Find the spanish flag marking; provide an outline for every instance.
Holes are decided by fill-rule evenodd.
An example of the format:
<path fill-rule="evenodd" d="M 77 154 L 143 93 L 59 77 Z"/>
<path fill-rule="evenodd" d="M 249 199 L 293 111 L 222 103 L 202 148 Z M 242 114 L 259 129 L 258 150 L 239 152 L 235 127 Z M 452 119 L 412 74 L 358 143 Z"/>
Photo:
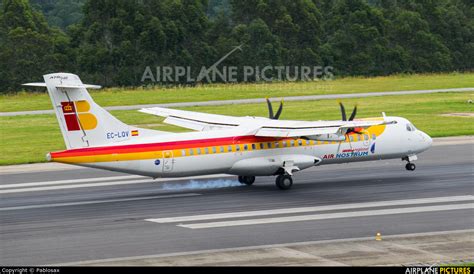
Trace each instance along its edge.
<path fill-rule="evenodd" d="M 139 134 L 138 130 L 132 130 L 131 132 L 131 136 L 138 136 Z"/>

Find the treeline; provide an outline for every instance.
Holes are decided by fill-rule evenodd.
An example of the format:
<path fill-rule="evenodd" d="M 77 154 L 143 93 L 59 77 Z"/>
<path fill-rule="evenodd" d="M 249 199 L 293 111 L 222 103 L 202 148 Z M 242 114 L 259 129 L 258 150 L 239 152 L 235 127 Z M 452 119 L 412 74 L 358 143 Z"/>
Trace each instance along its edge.
<path fill-rule="evenodd" d="M 472 70 L 474 62 L 474 9 L 472 0 L 400 0 L 394 1 L 372 0 L 191 0 L 137 0 L 133 1 L 99 0 L 86 0 L 79 16 L 77 11 L 65 8 L 56 25 L 64 28 L 51 27 L 41 12 L 36 9 L 26 0 L 2 0 L 0 6 L 0 92 L 19 90 L 21 83 L 41 80 L 41 75 L 52 72 L 65 71 L 79 74 L 84 81 L 110 86 L 137 86 L 147 84 L 140 81 L 146 66 L 188 66 L 197 71 L 203 66 L 210 66 L 235 47 L 241 45 L 242 50 L 226 58 L 219 66 L 332 66 L 334 75 L 385 75 L 395 73 L 458 71 Z M 70 25 L 65 20 L 64 12 L 80 18 L 78 23 Z"/>

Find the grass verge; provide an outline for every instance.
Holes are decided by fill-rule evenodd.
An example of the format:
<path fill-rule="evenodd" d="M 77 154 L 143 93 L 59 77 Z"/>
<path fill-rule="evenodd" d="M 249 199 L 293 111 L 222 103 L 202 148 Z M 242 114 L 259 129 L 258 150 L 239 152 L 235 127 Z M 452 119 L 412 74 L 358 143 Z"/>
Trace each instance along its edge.
<path fill-rule="evenodd" d="M 353 77 L 343 78 L 330 81 L 296 82 L 231 84 L 214 84 L 191 87 L 160 88 L 156 87 L 131 89 L 112 88 L 96 91 L 92 90 L 91 95 L 100 106 L 111 106 L 145 104 L 155 104 L 164 103 L 239 99 L 308 95 L 336 94 L 386 91 L 415 90 L 474 87 L 474 73 L 450 73 L 448 74 L 398 75 L 371 78 Z M 51 102 L 45 91 L 41 88 L 42 92 L 37 93 L 25 92 L 12 95 L 0 95 L 0 111 L 3 112 L 51 109 Z"/>

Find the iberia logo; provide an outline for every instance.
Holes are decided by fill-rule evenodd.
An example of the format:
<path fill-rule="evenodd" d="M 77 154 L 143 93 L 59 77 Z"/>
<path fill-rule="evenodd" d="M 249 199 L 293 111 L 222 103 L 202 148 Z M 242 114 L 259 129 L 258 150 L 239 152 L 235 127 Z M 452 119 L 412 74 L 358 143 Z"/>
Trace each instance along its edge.
<path fill-rule="evenodd" d="M 90 105 L 87 101 L 81 100 L 82 101 L 66 102 L 61 102 L 61 104 L 66 124 L 68 131 L 77 131 L 82 129 L 85 130 L 91 130 L 97 128 L 97 119 L 94 114 L 89 113 L 90 109 Z"/>

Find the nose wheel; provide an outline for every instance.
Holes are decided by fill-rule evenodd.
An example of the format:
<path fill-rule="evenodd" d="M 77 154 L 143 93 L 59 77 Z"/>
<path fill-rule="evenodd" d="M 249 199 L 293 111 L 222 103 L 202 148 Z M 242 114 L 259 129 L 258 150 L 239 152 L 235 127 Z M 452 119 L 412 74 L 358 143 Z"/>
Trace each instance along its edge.
<path fill-rule="evenodd" d="M 283 190 L 287 190 L 291 188 L 293 184 L 293 181 L 291 176 L 287 174 L 281 174 L 276 177 L 276 185 L 279 189 Z"/>
<path fill-rule="evenodd" d="M 407 163 L 405 167 L 406 169 L 406 170 L 410 171 L 414 171 L 416 169 L 416 165 L 413 163 L 409 163 L 411 162 Z"/>
<path fill-rule="evenodd" d="M 255 176 L 238 176 L 238 179 L 241 184 L 244 184 L 249 186 L 253 184 L 255 181 Z"/>
<path fill-rule="evenodd" d="M 414 171 L 416 169 L 416 165 L 412 162 L 417 160 L 417 156 L 415 155 L 409 155 L 411 156 L 406 156 L 402 158 L 403 161 L 407 161 L 406 167 L 405 165 L 406 170 L 410 171 Z"/>

